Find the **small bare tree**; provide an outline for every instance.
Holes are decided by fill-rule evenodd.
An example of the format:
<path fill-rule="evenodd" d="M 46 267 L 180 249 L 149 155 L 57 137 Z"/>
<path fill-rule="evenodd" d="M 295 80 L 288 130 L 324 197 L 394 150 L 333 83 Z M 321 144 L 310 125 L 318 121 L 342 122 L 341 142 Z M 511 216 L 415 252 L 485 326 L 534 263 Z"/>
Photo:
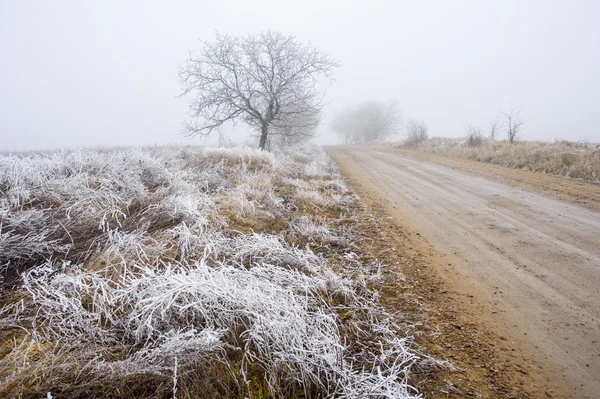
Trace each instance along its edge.
<path fill-rule="evenodd" d="M 467 144 L 472 147 L 479 146 L 483 143 L 483 136 L 481 132 L 481 128 L 478 126 L 472 124 L 468 124 L 467 140 Z"/>
<path fill-rule="evenodd" d="M 523 107 L 522 105 L 515 107 L 511 106 L 508 112 L 499 111 L 504 120 L 504 123 L 507 135 L 507 138 L 510 143 L 514 143 L 518 136 L 525 121 L 521 118 L 520 113 Z"/>
<path fill-rule="evenodd" d="M 424 122 L 420 120 L 413 119 L 408 121 L 405 134 L 406 138 L 404 142 L 406 146 L 413 147 L 424 141 L 428 139 L 428 129 Z"/>
<path fill-rule="evenodd" d="M 490 123 L 489 137 L 491 141 L 494 141 L 498 132 L 499 125 L 499 121 L 497 120 L 494 121 Z"/>
<path fill-rule="evenodd" d="M 219 128 L 218 130 L 217 128 L 217 134 L 218 142 L 217 146 L 220 148 L 226 147 L 228 143 L 226 137 L 226 133 L 223 129 Z"/>
<path fill-rule="evenodd" d="M 318 78 L 323 77 L 331 81 L 333 70 L 340 64 L 310 44 L 301 44 L 294 37 L 271 31 L 267 31 L 242 37 L 217 34 L 214 42 L 202 42 L 203 48 L 196 54 L 191 53 L 187 62 L 179 67 L 179 76 L 184 95 L 194 92 L 195 96 L 190 105 L 190 115 L 196 120 L 185 123 L 184 132 L 187 136 L 207 135 L 228 121 L 235 123 L 240 120 L 260 132 L 259 147 L 265 149 L 269 135 L 275 129 L 283 135 L 286 129 L 312 131 L 318 124 L 321 111 L 324 106 L 323 95 L 317 90 Z"/>

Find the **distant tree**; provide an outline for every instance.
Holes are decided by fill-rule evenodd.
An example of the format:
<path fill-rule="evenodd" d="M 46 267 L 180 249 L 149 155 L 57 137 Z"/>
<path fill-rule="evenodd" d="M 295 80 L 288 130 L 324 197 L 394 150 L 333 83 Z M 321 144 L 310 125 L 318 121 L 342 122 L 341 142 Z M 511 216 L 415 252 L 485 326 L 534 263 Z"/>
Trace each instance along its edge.
<path fill-rule="evenodd" d="M 333 131 L 344 138 L 347 144 L 354 143 L 364 143 L 385 138 L 399 131 L 401 123 L 401 111 L 396 100 L 389 100 L 388 102 L 372 101 L 368 101 L 353 108 L 348 108 L 335 116 L 331 125 Z"/>
<path fill-rule="evenodd" d="M 428 139 L 428 128 L 422 120 L 413 119 L 408 121 L 405 134 L 406 138 L 404 144 L 407 146 L 411 147 L 415 146 L 424 141 Z"/>
<path fill-rule="evenodd" d="M 472 124 L 468 124 L 467 130 L 467 144 L 472 147 L 476 146 L 480 146 L 483 142 L 483 136 L 481 132 L 481 128 L 478 126 Z"/>
<path fill-rule="evenodd" d="M 323 77 L 331 82 L 333 70 L 340 64 L 310 44 L 302 44 L 293 37 L 270 31 L 260 33 L 246 36 L 233 36 L 217 34 L 214 42 L 204 42 L 200 51 L 195 54 L 191 53 L 185 64 L 179 66 L 179 78 L 183 88 L 182 96 L 194 92 L 194 98 L 190 104 L 190 113 L 194 120 L 185 123 L 184 134 L 191 136 L 208 134 L 225 123 L 242 121 L 259 132 L 259 148 L 265 149 L 270 133 L 282 134 L 292 131 L 299 135 L 301 131 L 313 131 L 319 122 L 321 111 L 324 106 L 323 95 L 317 90 L 318 78 Z"/>
<path fill-rule="evenodd" d="M 521 130 L 522 126 L 525 122 L 521 117 L 520 113 L 523 107 L 522 105 L 515 107 L 511 106 L 510 110 L 507 112 L 500 111 L 500 113 L 503 117 L 508 141 L 512 143 L 516 140 Z"/>
<path fill-rule="evenodd" d="M 500 122 L 497 120 L 494 121 L 490 123 L 489 137 L 491 141 L 494 141 L 498 132 L 499 124 Z"/>
<path fill-rule="evenodd" d="M 345 144 L 351 144 L 360 142 L 359 127 L 359 122 L 357 119 L 354 109 L 347 108 L 335 115 L 331 123 L 331 129 L 338 135 L 344 138 Z"/>
<path fill-rule="evenodd" d="M 217 129 L 217 134 L 218 142 L 217 146 L 220 148 L 226 147 L 230 144 L 227 139 L 226 136 L 226 132 L 222 129 Z"/>

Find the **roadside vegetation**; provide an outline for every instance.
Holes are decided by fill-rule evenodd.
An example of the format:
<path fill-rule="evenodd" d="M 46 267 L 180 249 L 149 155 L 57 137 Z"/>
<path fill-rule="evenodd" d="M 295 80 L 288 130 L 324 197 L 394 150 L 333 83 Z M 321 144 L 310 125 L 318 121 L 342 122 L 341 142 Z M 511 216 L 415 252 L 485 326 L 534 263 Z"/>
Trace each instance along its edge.
<path fill-rule="evenodd" d="M 600 145 L 587 142 L 573 142 L 567 141 L 541 142 L 519 140 L 526 120 L 521 117 L 522 106 L 512 106 L 506 111 L 498 111 L 498 117 L 490 123 L 487 129 L 471 123 L 467 125 L 466 136 L 462 138 L 429 138 L 427 126 L 423 121 L 411 120 L 406 124 L 403 140 L 387 142 L 398 148 L 407 148 L 423 152 L 475 161 L 491 163 L 511 168 L 528 170 L 577 179 L 593 183 L 600 183 Z M 497 140 L 502 135 L 506 140 Z"/>
<path fill-rule="evenodd" d="M 423 140 L 416 145 L 411 142 L 400 142 L 393 144 L 397 147 L 409 147 L 419 151 L 441 155 L 501 165 L 506 167 L 539 172 L 578 179 L 593 183 L 600 184 L 600 146 L 586 142 L 580 143 L 565 141 L 545 142 L 517 141 L 512 143 L 508 141 L 494 141 L 483 138 L 477 128 L 470 127 L 469 135 L 463 139 L 434 138 L 427 140 Z"/>
<path fill-rule="evenodd" d="M 267 398 L 276 397 L 409 398 L 419 396 L 409 383 L 409 373 L 414 364 L 432 364 L 432 360 L 413 351 L 406 327 L 380 305 L 376 288 L 385 264 L 361 264 L 351 228 L 356 199 L 347 189 L 332 161 L 317 147 L 305 145 L 274 154 L 248 148 L 216 149 L 185 147 L 68 151 L 0 156 L 0 269 L 2 277 L 2 302 L 0 306 L 0 397 L 87 397 Z"/>
<path fill-rule="evenodd" d="M 368 143 L 377 140 L 383 140 L 399 132 L 402 120 L 399 104 L 396 100 L 391 99 L 386 102 L 373 100 L 363 102 L 355 106 L 348 106 L 342 111 L 335 114 L 330 124 L 332 131 L 336 133 L 347 144 L 353 144 Z"/>
<path fill-rule="evenodd" d="M 423 121 L 419 120 L 411 120 L 407 123 L 405 135 L 405 139 L 403 142 L 404 145 L 410 147 L 414 147 L 418 145 L 428 139 L 428 129 L 426 125 Z"/>

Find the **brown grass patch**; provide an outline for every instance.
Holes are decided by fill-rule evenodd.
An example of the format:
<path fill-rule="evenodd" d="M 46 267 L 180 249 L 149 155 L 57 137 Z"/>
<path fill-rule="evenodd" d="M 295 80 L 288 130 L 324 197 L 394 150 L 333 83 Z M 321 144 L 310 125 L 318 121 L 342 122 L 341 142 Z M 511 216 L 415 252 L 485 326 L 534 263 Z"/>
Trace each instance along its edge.
<path fill-rule="evenodd" d="M 411 148 L 424 152 L 465 159 L 496 164 L 511 168 L 522 169 L 578 179 L 593 183 L 600 184 L 600 145 L 585 143 L 577 143 L 565 141 L 551 143 L 547 142 L 529 142 L 525 141 L 510 143 L 504 141 L 494 142 L 486 142 L 477 146 L 468 146 L 466 140 L 434 138 L 423 142 Z"/>

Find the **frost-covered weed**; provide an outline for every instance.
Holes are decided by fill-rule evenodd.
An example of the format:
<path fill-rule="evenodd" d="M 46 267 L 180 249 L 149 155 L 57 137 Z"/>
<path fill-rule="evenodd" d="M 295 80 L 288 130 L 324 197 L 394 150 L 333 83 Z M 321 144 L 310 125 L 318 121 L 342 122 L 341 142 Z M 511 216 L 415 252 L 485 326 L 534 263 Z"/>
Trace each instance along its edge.
<path fill-rule="evenodd" d="M 108 384 L 119 393 L 153 384 L 163 395 L 248 397 L 259 391 L 278 398 L 291 396 L 405 398 L 417 396 L 407 382 L 409 368 L 418 358 L 408 350 L 409 339 L 397 336 L 399 329 L 377 302 L 377 296 L 367 285 L 381 277 L 380 267 L 374 265 L 363 272 L 360 263 L 350 255 L 333 269 L 326 257 L 312 250 L 335 242 L 340 252 L 347 253 L 345 231 L 325 218 L 303 213 L 302 209 L 316 209 L 341 215 L 352 213 L 353 199 L 332 163 L 319 147 L 306 146 L 276 154 L 244 148 L 215 149 L 164 147 L 8 155 L 0 157 L 0 267 L 5 278 L 3 290 L 16 299 L 1 308 L 0 328 L 14 333 L 14 350 L 0 362 L 1 395 L 41 395 L 50 391 L 67 396 L 102 396 Z"/>
<path fill-rule="evenodd" d="M 315 266 L 322 267 L 325 261 L 320 258 L 309 249 L 302 249 L 289 244 L 277 236 L 266 234 L 253 234 L 251 235 L 237 236 L 227 241 L 226 245 L 220 245 L 219 252 L 215 256 L 221 259 L 228 259 L 244 265 L 249 265 L 255 263 L 259 263 L 275 265 L 288 269 L 303 270 L 309 272 L 316 272 Z"/>
<path fill-rule="evenodd" d="M 314 221 L 311 217 L 307 216 L 302 216 L 290 222 L 290 230 L 297 234 L 301 237 L 305 238 L 309 238 L 320 241 L 331 241 L 334 239 L 334 235 L 330 231 L 326 224 L 322 223 L 318 223 Z"/>

